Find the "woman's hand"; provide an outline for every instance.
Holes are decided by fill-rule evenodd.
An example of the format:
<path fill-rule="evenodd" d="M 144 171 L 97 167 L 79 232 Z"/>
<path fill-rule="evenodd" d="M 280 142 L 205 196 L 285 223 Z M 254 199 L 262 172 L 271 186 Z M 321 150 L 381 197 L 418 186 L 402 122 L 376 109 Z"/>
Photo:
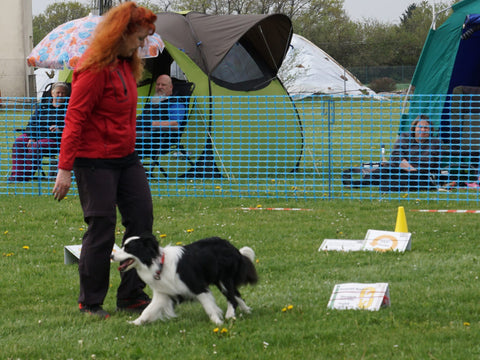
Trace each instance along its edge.
<path fill-rule="evenodd" d="M 59 168 L 57 175 L 54 187 L 52 193 L 54 195 L 54 199 L 60 201 L 65 198 L 71 186 L 71 181 L 72 174 L 71 176 L 71 171 L 60 169 Z"/>

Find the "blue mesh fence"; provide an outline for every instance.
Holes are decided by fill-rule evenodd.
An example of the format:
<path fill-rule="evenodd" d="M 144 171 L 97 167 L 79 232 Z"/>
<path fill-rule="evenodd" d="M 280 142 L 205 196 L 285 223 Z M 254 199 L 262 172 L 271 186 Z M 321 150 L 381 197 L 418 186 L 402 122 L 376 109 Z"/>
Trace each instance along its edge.
<path fill-rule="evenodd" d="M 175 129 L 167 128 L 161 124 L 144 127 L 143 121 L 138 121 L 138 142 L 137 147 L 150 180 L 153 196 L 232 197 L 292 199 L 358 199 L 371 200 L 384 199 L 397 200 L 406 199 L 460 201 L 479 201 L 478 170 L 480 146 L 480 101 L 473 96 L 459 95 L 454 98 L 440 95 L 414 96 L 337 97 L 320 95 L 293 99 L 280 96 L 234 97 L 193 97 L 179 100 L 187 107 L 187 120 Z M 5 98 L 1 99 L 2 134 L 0 141 L 0 194 L 46 195 L 51 193 L 56 173 L 58 150 L 58 143 L 40 134 L 29 145 L 26 129 L 39 104 L 35 98 Z M 431 123 L 430 137 L 420 142 L 414 136 L 405 135 L 418 115 L 425 115 Z M 140 98 L 138 111 L 140 115 L 148 98 Z M 25 178 L 14 178 L 15 168 Z M 426 132 L 421 123 L 418 132 Z M 75 182 L 70 194 L 76 194 Z M 401 164 L 407 158 L 410 164 Z"/>

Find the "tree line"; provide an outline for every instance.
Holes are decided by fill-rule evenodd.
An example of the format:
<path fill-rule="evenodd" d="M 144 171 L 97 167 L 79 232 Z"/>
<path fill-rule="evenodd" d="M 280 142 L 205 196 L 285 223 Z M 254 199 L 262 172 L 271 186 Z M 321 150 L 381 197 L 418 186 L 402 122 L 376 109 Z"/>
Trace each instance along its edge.
<path fill-rule="evenodd" d="M 433 9 L 427 0 L 412 2 L 399 17 L 398 23 L 385 23 L 371 19 L 356 21 L 349 18 L 344 8 L 344 0 L 144 0 L 137 3 L 148 8 L 157 13 L 164 11 L 196 11 L 209 14 L 258 14 L 281 13 L 288 15 L 292 21 L 294 33 L 304 36 L 325 51 L 345 67 L 416 65 L 433 19 Z M 62 2 L 58 1 L 48 6 L 44 12 L 33 18 L 33 41 L 35 45 L 55 27 L 68 21 L 88 15 L 93 9 L 106 4 L 112 6 L 122 1 L 109 0 L 99 4 L 102 0 L 92 0 L 90 6 L 74 1 Z M 449 16 L 450 12 L 441 12 L 436 21 L 437 27 Z M 444 9 L 458 1 L 437 2 L 436 9 Z"/>

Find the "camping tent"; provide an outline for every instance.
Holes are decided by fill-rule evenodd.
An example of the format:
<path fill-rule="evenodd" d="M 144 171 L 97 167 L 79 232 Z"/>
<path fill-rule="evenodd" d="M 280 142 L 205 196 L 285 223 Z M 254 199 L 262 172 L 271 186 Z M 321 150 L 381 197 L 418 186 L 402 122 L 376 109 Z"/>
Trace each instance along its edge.
<path fill-rule="evenodd" d="M 266 174 L 281 171 L 288 172 L 295 169 L 302 155 L 303 149 L 302 127 L 293 103 L 277 75 L 290 43 L 292 32 L 291 20 L 282 14 L 265 15 L 207 15 L 193 12 L 182 14 L 165 12 L 157 15 L 156 30 L 165 42 L 165 50 L 157 58 L 148 60 L 146 66 L 151 73 L 152 80 L 160 73 L 170 73 L 172 61 L 180 67 L 188 81 L 195 84 L 194 95 L 195 102 L 192 107 L 182 141 L 189 154 L 195 158 L 198 167 L 205 166 L 206 158 L 210 157 L 210 163 L 225 176 L 239 176 L 241 167 L 248 167 Z M 145 86 L 147 93 L 154 90 Z M 245 100 L 244 95 L 249 95 L 250 101 Z"/>
<path fill-rule="evenodd" d="M 473 131 L 479 126 L 478 121 L 470 112 L 465 113 L 458 101 L 460 97 L 451 96 L 453 94 L 474 93 L 480 90 L 480 42 L 479 19 L 475 14 L 480 14 L 480 0 L 464 0 L 451 6 L 452 13 L 444 23 L 437 29 L 434 21 L 427 37 L 411 83 L 415 95 L 409 102 L 409 112 L 402 117 L 401 131 L 405 131 L 413 119 L 420 113 L 427 113 L 438 128 L 445 143 L 458 143 L 460 138 L 467 138 L 471 141 L 477 141 L 471 135 L 480 136 Z M 443 12 L 451 9 L 444 9 Z"/>
<path fill-rule="evenodd" d="M 415 94 L 442 94 L 452 93 L 454 86 L 463 85 L 480 86 L 480 65 L 477 60 L 480 52 L 477 40 L 480 40 L 480 34 L 474 32 L 471 36 L 462 41 L 462 33 L 469 29 L 463 27 L 467 17 L 474 14 L 480 14 L 480 2 L 476 0 L 464 0 L 451 6 L 452 13 L 444 23 L 437 30 L 434 22 L 428 34 L 411 83 L 415 88 Z"/>
<path fill-rule="evenodd" d="M 279 76 L 290 95 L 306 96 L 314 94 L 335 94 L 358 95 L 375 95 L 373 91 L 360 83 L 360 81 L 328 54 L 307 39 L 297 34 L 293 34 L 290 48 L 279 72 Z"/>
<path fill-rule="evenodd" d="M 192 12 L 184 14 L 166 12 L 157 14 L 156 29 L 165 43 L 165 49 L 158 57 L 146 59 L 146 72 L 139 86 L 139 96 L 148 96 L 154 93 L 154 79 L 161 74 L 173 74 L 173 69 L 181 69 L 181 76 L 195 85 L 187 123 L 180 141 L 190 157 L 184 162 L 167 154 L 158 162 L 169 165 L 163 167 L 169 175 L 219 173 L 228 177 L 236 177 L 254 171 L 265 174 L 294 171 L 303 155 L 303 132 L 301 123 L 292 100 L 276 75 L 287 52 L 292 36 L 292 25 L 290 19 L 283 14 L 263 15 L 209 15 Z M 71 81 L 71 71 L 61 71 L 59 77 L 64 81 Z M 142 111 L 142 102 L 137 112 Z"/>
<path fill-rule="evenodd" d="M 444 143 L 450 150 L 444 160 L 451 168 L 456 163 L 460 162 L 462 168 L 473 168 L 474 179 L 478 178 L 478 168 L 480 156 L 480 64 L 478 60 L 480 55 L 480 0 L 463 0 L 444 10 L 452 10 L 451 14 L 445 22 L 436 29 L 434 21 L 426 40 L 413 77 L 411 86 L 414 90 L 414 96 L 409 101 L 409 111 L 402 116 L 401 131 L 406 131 L 410 126 L 411 121 L 421 113 L 429 115 Z"/>

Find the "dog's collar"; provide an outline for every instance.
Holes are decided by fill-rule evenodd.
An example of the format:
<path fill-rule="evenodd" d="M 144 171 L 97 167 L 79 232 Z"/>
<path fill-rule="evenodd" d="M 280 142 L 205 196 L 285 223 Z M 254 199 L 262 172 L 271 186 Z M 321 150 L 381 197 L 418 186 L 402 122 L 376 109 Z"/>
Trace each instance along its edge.
<path fill-rule="evenodd" d="M 155 273 L 154 278 L 156 280 L 160 280 L 160 275 L 162 271 L 165 258 L 165 254 L 164 252 L 160 258 L 158 258 L 154 259 L 154 261 L 157 265 L 158 268 Z"/>

